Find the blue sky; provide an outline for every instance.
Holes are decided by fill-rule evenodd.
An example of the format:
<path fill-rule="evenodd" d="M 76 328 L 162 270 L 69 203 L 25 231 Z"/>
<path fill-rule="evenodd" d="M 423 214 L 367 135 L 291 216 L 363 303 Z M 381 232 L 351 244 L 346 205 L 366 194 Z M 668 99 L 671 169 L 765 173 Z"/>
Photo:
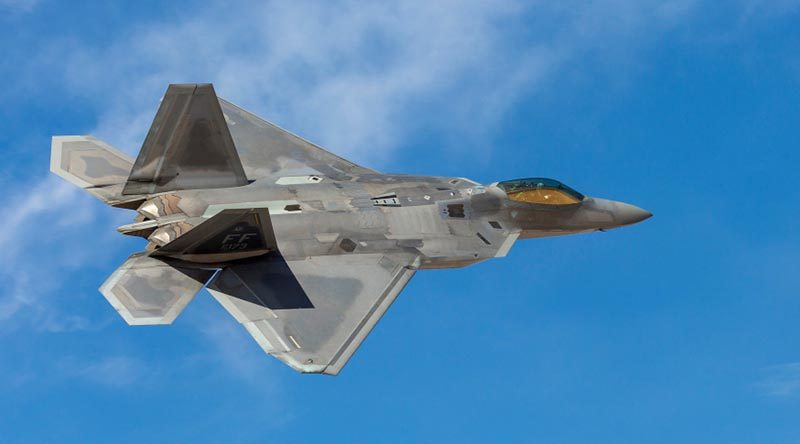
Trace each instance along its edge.
<path fill-rule="evenodd" d="M 1 79 L 0 183 L 7 192 L 0 244 L 0 413 L 2 442 L 443 442 L 644 443 L 797 443 L 800 439 L 800 239 L 797 177 L 800 113 L 800 4 L 799 0 L 526 2 L 411 2 L 362 5 L 357 2 L 128 3 L 0 0 Z M 554 176 L 588 195 L 623 200 L 651 210 L 655 217 L 637 226 L 611 232 L 517 243 L 509 257 L 464 269 L 419 272 L 340 376 L 335 378 L 298 375 L 267 355 L 207 293 L 201 293 L 171 327 L 127 328 L 96 289 L 142 242 L 118 235 L 113 228 L 130 221 L 131 213 L 108 208 L 48 173 L 51 134 L 93 134 L 132 154 L 138 149 L 168 82 L 214 82 L 219 94 L 346 157 L 384 171 L 465 176 L 481 182 L 528 176 Z"/>

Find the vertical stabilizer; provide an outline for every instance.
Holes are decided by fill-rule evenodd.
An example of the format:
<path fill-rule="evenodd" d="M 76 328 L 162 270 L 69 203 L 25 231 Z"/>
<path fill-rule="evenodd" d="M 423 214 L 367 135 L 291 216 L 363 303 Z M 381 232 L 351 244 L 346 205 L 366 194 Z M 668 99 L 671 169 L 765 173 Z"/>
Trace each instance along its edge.
<path fill-rule="evenodd" d="M 186 189 L 221 188 L 248 185 L 248 181 L 212 84 L 173 84 L 168 87 L 123 191 L 123 194 L 147 194 Z"/>

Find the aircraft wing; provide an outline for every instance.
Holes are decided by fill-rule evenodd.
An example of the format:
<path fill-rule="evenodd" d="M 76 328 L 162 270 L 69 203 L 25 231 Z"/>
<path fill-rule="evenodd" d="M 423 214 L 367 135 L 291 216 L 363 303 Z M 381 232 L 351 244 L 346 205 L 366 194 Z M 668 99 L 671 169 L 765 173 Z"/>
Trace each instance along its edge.
<path fill-rule="evenodd" d="M 128 163 L 117 168 L 131 174 L 123 182 L 122 195 L 143 195 L 175 190 L 238 187 L 257 179 L 317 175 L 346 180 L 355 175 L 376 173 L 376 171 L 359 166 L 270 123 L 224 100 L 218 98 L 211 84 L 171 84 L 166 91 L 140 152 L 132 167 L 128 158 L 119 160 L 110 155 L 107 146 L 103 159 L 118 160 L 117 164 Z"/>
<path fill-rule="evenodd" d="M 220 104 L 237 151 L 244 167 L 247 178 L 253 180 L 268 177 L 276 177 L 314 175 L 322 175 L 341 179 L 360 174 L 375 174 L 376 171 L 359 166 L 293 134 L 223 99 L 219 99 Z"/>
<path fill-rule="evenodd" d="M 344 256 L 315 256 L 300 260 L 286 260 L 278 255 L 267 255 L 238 262 L 222 270 L 208 285 L 209 291 L 251 334 L 263 350 L 300 372 L 335 375 L 339 372 L 414 274 L 417 256 L 398 254 L 364 254 Z"/>

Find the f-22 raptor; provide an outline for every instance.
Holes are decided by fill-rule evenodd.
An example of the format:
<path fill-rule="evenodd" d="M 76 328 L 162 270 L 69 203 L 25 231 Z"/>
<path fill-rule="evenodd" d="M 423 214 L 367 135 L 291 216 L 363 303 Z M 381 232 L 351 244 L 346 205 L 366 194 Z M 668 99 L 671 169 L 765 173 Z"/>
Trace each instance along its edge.
<path fill-rule="evenodd" d="M 633 224 L 652 216 L 634 205 L 585 196 L 557 180 L 542 178 L 516 179 L 484 185 L 465 178 L 384 174 L 343 159 L 220 98 L 211 84 L 169 84 L 136 160 L 92 136 L 57 136 L 52 138 L 51 171 L 112 206 L 135 211 L 133 222 L 118 228 L 119 233 L 147 239 L 145 250 L 131 255 L 99 289 L 128 325 L 171 324 L 203 286 L 246 329 L 264 351 L 301 372 L 337 375 L 417 270 L 462 267 L 507 254 L 516 240 L 597 231 Z"/>

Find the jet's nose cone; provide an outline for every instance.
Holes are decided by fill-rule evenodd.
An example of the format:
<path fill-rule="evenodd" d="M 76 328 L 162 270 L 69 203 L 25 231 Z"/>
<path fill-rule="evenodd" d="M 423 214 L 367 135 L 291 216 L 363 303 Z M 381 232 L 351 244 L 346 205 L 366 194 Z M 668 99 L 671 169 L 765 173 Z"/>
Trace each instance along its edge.
<path fill-rule="evenodd" d="M 652 213 L 636 206 L 622 202 L 598 198 L 589 198 L 582 206 L 579 214 L 582 219 L 582 224 L 592 228 L 602 230 L 615 228 L 634 224 L 642 221 L 652 216 Z"/>
<path fill-rule="evenodd" d="M 618 225 L 631 225 L 642 221 L 651 217 L 652 213 L 636 206 L 621 202 L 615 202 L 614 209 L 614 219 Z"/>

